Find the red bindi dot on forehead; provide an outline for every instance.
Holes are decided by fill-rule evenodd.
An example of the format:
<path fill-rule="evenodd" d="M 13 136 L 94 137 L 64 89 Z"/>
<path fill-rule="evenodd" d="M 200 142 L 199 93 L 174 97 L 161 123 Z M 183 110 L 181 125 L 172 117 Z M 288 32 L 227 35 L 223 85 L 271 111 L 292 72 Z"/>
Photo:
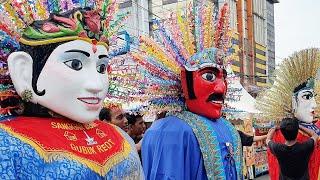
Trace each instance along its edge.
<path fill-rule="evenodd" d="M 93 39 L 92 42 L 92 49 L 95 54 L 97 51 L 97 40 Z"/>
<path fill-rule="evenodd" d="M 110 74 L 112 70 L 111 66 L 109 65 L 108 64 L 107 69 L 108 74 Z"/>

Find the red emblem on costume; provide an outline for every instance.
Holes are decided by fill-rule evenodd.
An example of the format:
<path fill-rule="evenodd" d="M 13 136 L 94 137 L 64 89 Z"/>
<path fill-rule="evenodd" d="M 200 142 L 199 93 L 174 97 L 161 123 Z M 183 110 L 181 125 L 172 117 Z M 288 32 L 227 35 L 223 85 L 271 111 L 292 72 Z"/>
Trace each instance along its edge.
<path fill-rule="evenodd" d="M 0 127 L 4 129 L 13 136 L 30 145 L 35 149 L 44 160 L 49 162 L 53 160 L 51 157 L 61 156 L 74 159 L 86 165 L 94 171 L 98 172 L 100 174 L 106 174 L 115 162 L 120 162 L 129 156 L 130 146 L 128 143 L 116 128 L 109 124 L 100 121 L 96 121 L 91 124 L 84 125 L 73 121 L 62 119 L 52 118 L 22 117 L 18 117 L 13 120 L 1 122 Z"/>

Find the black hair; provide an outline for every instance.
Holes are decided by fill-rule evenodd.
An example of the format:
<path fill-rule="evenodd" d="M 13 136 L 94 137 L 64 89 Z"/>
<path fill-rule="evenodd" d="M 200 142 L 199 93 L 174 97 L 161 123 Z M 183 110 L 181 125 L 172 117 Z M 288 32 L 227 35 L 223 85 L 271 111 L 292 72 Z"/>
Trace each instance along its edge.
<path fill-rule="evenodd" d="M 292 118 L 283 118 L 280 124 L 280 128 L 281 132 L 286 140 L 291 141 L 296 139 L 297 137 L 298 132 L 299 128 L 298 119 L 294 117 Z"/>
<path fill-rule="evenodd" d="M 306 86 L 308 82 L 307 80 L 306 82 L 305 82 L 301 84 L 295 88 L 294 89 L 293 93 L 295 93 L 306 87 Z"/>
<path fill-rule="evenodd" d="M 20 45 L 21 49 L 20 50 L 25 52 L 29 54 L 33 60 L 32 67 L 32 88 L 36 95 L 41 96 L 45 95 L 45 89 L 39 91 L 37 85 L 38 80 L 41 73 L 48 59 L 51 54 L 58 46 L 62 44 L 63 43 L 56 43 L 52 44 L 36 46 L 32 46 L 21 44 Z M 52 117 L 49 113 L 50 110 L 38 104 L 36 104 L 29 102 L 24 102 L 24 106 L 25 108 L 23 114 L 23 115 L 28 116 L 48 117 Z"/>
<path fill-rule="evenodd" d="M 32 67 L 32 87 L 34 92 L 39 96 L 43 96 L 45 93 L 45 89 L 39 91 L 37 87 L 37 85 L 38 79 L 48 59 L 51 54 L 58 46 L 62 44 L 63 43 L 55 43 L 53 44 L 44 45 L 38 46 L 30 46 L 22 44 L 21 45 L 21 51 L 23 51 L 27 53 L 31 56 L 33 60 Z"/>
<path fill-rule="evenodd" d="M 137 119 L 144 117 L 143 116 L 139 114 L 135 115 L 131 114 L 126 114 L 126 119 L 128 120 L 128 124 L 134 125 L 137 121 Z"/>
<path fill-rule="evenodd" d="M 105 120 L 109 122 L 111 121 L 111 110 L 108 108 L 102 108 L 99 114 L 99 118 L 101 121 Z"/>
<path fill-rule="evenodd" d="M 156 114 L 156 120 L 160 119 L 165 118 L 165 117 L 167 113 L 167 111 L 163 111 Z"/>
<path fill-rule="evenodd" d="M 187 88 L 189 99 L 196 99 L 196 98 L 193 86 L 193 72 L 191 71 L 187 71 L 186 69 L 186 78 Z"/>
<path fill-rule="evenodd" d="M 226 80 L 227 76 L 227 72 L 224 68 L 223 70 L 223 76 Z"/>
<path fill-rule="evenodd" d="M 20 43 L 20 51 L 23 51 L 29 54 L 33 60 L 32 67 L 32 83 L 31 81 L 32 88 L 36 95 L 41 96 L 45 95 L 45 89 L 41 90 L 38 90 L 37 83 L 40 75 L 48 59 L 51 54 L 58 46 L 62 44 L 63 43 L 56 43 L 45 45 L 35 46 L 31 46 Z M 36 104 L 29 102 L 23 102 L 25 108 L 23 114 L 23 115 L 28 116 L 48 117 L 52 117 L 49 113 L 50 110 L 38 104 Z"/>

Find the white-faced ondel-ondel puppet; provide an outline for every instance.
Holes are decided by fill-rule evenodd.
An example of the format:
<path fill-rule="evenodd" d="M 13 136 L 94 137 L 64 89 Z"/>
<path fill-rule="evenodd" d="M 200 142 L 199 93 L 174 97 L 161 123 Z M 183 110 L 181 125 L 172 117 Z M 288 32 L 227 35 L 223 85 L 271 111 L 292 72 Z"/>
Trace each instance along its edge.
<path fill-rule="evenodd" d="M 242 178 L 241 153 L 241 143 L 239 135 L 231 123 L 221 117 L 223 105 L 227 89 L 225 66 L 230 43 L 228 13 L 228 4 L 223 5 L 219 14 L 214 11 L 213 3 L 201 1 L 189 6 L 184 14 L 180 11 L 172 14 L 168 21 L 163 23 L 157 20 L 153 21 L 154 38 L 140 37 L 139 51 L 131 53 L 134 60 L 143 67 L 141 71 L 146 83 L 142 91 L 141 100 L 148 100 L 149 104 L 147 112 L 168 112 L 166 117 L 156 121 L 145 133 L 142 144 L 142 158 L 144 171 L 147 179 L 153 180 L 158 179 L 220 179 L 233 180 Z"/>
<path fill-rule="evenodd" d="M 259 95 L 257 102 L 257 107 L 261 112 L 261 116 L 265 117 L 266 119 L 278 121 L 285 117 L 296 117 L 299 121 L 299 125 L 300 125 L 312 130 L 320 136 L 320 129 L 314 124 L 315 116 L 318 111 L 317 104 L 316 91 L 318 91 L 316 78 L 320 65 L 320 53 L 319 49 L 306 49 L 295 53 L 291 56 L 283 61 L 279 68 L 275 73 L 276 77 L 272 87 Z M 312 155 L 311 154 L 308 166 L 310 179 L 315 180 L 319 179 L 319 169 L 320 163 L 319 159 L 320 155 L 320 150 L 319 145 L 314 148 Z M 275 156 L 268 150 L 269 175 L 272 180 L 276 180 L 279 179 L 279 171 L 280 171 L 278 162 Z M 276 131 L 272 140 L 279 143 L 284 143 L 285 139 L 280 131 Z M 310 137 L 302 131 L 298 131 L 297 142 L 303 142 L 309 139 Z"/>
<path fill-rule="evenodd" d="M 1 104 L 0 141 L 0 179 L 143 179 L 141 164 L 133 142 L 127 134 L 119 128 L 101 121 L 96 121 L 108 89 L 108 39 L 113 29 L 108 30 L 116 3 L 107 1 L 98 1 L 93 4 L 91 1 L 80 1 L 85 4 L 74 3 L 70 1 L 51 1 L 46 4 L 42 1 L 17 1 L 11 0 L 0 3 L 1 75 Z M 11 114 L 19 116 L 6 116 Z"/>

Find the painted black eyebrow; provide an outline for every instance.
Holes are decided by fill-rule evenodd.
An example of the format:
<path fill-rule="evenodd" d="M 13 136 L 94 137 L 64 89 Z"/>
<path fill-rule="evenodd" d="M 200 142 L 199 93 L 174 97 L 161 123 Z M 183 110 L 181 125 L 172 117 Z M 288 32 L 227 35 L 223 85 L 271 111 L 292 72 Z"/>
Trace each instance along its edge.
<path fill-rule="evenodd" d="M 204 71 L 211 70 L 212 70 L 215 75 L 217 75 L 219 71 L 220 70 L 216 67 L 206 67 L 204 68 L 199 71 L 200 73 Z"/>
<path fill-rule="evenodd" d="M 206 67 L 202 69 L 201 68 L 200 73 L 202 71 L 211 70 L 215 71 L 219 71 L 220 70 L 216 67 Z"/>
<path fill-rule="evenodd" d="M 88 57 L 90 57 L 90 53 L 80 50 L 76 49 L 77 50 L 69 50 L 64 52 L 74 52 L 81 53 Z"/>
<path fill-rule="evenodd" d="M 109 56 L 107 55 L 99 55 L 98 58 L 101 59 Z"/>
<path fill-rule="evenodd" d="M 309 90 L 306 91 L 302 93 L 309 93 L 313 94 L 313 92 Z"/>

